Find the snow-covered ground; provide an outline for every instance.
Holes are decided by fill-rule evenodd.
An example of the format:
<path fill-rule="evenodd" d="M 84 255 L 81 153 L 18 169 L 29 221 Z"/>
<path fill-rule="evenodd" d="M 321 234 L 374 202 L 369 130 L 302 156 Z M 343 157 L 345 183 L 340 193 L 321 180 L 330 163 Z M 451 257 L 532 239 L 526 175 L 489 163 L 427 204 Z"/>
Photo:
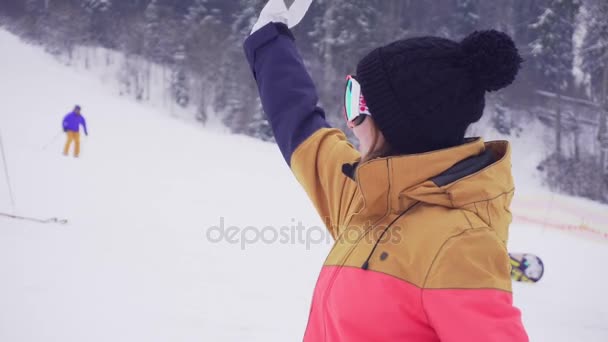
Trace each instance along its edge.
<path fill-rule="evenodd" d="M 37 48 L 26 45 L 0 29 L 0 126 L 17 207 L 12 208 L 4 178 L 0 178 L 0 212 L 69 219 L 69 225 L 43 224 L 0 218 L 0 341 L 300 341 L 306 323 L 314 282 L 331 243 L 320 241 L 319 218 L 290 173 L 275 146 L 249 138 L 224 134 L 167 115 L 158 109 L 115 96 L 114 91 L 87 73 L 63 66 Z M 547 267 L 544 279 L 536 285 L 514 284 L 515 303 L 521 308 L 532 341 L 608 341 L 608 240 L 599 235 L 579 234 L 576 229 L 560 232 L 558 225 L 586 224 L 599 231 L 607 227 L 606 207 L 586 201 L 549 194 L 536 185 L 538 181 L 522 166 L 534 141 L 515 141 L 517 187 L 524 189 L 514 204 L 515 221 L 511 231 L 510 250 L 532 252 L 542 256 Z M 82 105 L 91 136 L 83 138 L 81 159 L 61 156 L 63 136 L 53 139 L 60 131 L 60 121 L 75 103 Z M 300 222 L 308 228 L 309 242 L 271 243 L 274 235 L 267 229 L 263 238 L 255 239 L 252 228 L 295 226 Z M 245 238 L 257 241 L 244 244 L 240 234 L 214 243 L 219 223 L 239 227 Z"/>

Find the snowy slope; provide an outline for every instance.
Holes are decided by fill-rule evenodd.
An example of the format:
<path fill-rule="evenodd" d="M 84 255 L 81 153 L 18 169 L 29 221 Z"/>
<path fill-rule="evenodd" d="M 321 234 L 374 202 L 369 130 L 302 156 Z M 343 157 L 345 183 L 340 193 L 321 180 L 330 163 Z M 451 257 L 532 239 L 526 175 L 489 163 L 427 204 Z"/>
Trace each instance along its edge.
<path fill-rule="evenodd" d="M 22 44 L 17 38 L 0 29 L 0 127 L 17 204 L 13 212 L 5 182 L 0 178 L 0 211 L 44 217 L 56 216 L 70 219 L 69 225 L 46 225 L 0 218 L 0 341 L 291 341 L 301 339 L 306 323 L 313 286 L 330 243 L 269 243 L 262 240 L 244 245 L 226 241 L 214 244 L 211 227 L 220 224 L 239 227 L 294 226 L 301 222 L 315 241 L 327 238 L 313 227 L 322 223 L 288 170 L 275 146 L 244 137 L 216 133 L 189 122 L 174 119 L 159 110 L 120 98 L 90 75 L 63 67 L 37 48 Z M 534 286 L 515 284 L 515 302 L 521 308 L 532 341 L 608 341 L 608 302 L 605 263 L 608 258 L 608 243 L 603 239 L 585 237 L 539 225 L 514 222 L 509 249 L 542 254 L 548 267 L 544 281 Z M 75 103 L 82 104 L 91 135 L 83 140 L 81 159 L 61 156 L 63 136 L 51 141 L 60 130 L 60 119 Z M 565 213 L 549 205 L 536 219 L 556 218 Z M 526 198 L 550 196 L 525 182 Z M 605 207 L 596 205 L 589 209 L 601 226 Z M 570 200 L 587 209 L 586 201 Z"/>

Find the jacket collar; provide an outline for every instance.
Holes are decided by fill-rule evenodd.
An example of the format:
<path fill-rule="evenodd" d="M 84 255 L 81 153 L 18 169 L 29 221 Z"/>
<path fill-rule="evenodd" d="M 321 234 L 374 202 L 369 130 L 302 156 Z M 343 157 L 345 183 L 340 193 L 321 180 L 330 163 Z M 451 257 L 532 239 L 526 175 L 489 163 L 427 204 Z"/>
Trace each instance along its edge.
<path fill-rule="evenodd" d="M 438 189 L 448 181 L 455 181 L 479 170 L 480 166 L 464 167 L 462 161 L 469 159 L 479 159 L 472 157 L 480 156 L 486 150 L 486 146 L 481 138 L 469 139 L 465 144 L 446 149 L 419 154 L 396 156 L 375 159 L 356 166 L 355 178 L 364 201 L 364 212 L 371 218 L 400 213 L 420 200 L 414 197 L 406 195 L 411 191 L 416 192 L 415 190 L 423 185 Z M 482 168 L 489 164 L 487 158 L 483 158 L 479 162 L 484 164 Z"/>

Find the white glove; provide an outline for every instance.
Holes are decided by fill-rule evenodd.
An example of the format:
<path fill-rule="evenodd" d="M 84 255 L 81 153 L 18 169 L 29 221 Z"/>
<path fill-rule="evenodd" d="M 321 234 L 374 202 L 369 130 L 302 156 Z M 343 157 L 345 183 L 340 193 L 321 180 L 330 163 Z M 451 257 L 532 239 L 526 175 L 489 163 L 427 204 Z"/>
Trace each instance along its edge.
<path fill-rule="evenodd" d="M 295 0 L 289 9 L 288 23 L 288 27 L 290 28 L 294 27 L 299 24 L 304 17 L 310 7 L 313 0 Z"/>
<path fill-rule="evenodd" d="M 296 0 L 288 10 L 283 0 L 269 0 L 261 12 L 260 15 L 251 32 L 252 34 L 264 26 L 271 22 L 286 24 L 289 28 L 295 27 L 302 20 L 309 8 L 313 0 Z"/>

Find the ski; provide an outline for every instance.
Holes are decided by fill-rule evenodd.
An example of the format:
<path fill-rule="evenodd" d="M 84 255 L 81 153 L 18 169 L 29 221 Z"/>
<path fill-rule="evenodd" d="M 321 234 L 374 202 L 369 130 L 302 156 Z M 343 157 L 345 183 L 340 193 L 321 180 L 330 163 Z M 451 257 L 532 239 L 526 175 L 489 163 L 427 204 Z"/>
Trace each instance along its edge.
<path fill-rule="evenodd" d="M 544 273 L 544 265 L 542 259 L 534 254 L 526 253 L 509 253 L 511 266 L 511 275 L 512 279 L 519 282 L 532 283 L 538 282 L 542 277 Z"/>
<path fill-rule="evenodd" d="M 33 217 L 29 217 L 17 215 L 2 213 L 0 213 L 0 216 L 8 217 L 8 218 L 27 221 L 39 223 L 44 224 L 59 224 L 64 225 L 68 223 L 68 219 L 62 219 L 54 217 L 49 218 L 45 219 L 37 218 Z"/>

